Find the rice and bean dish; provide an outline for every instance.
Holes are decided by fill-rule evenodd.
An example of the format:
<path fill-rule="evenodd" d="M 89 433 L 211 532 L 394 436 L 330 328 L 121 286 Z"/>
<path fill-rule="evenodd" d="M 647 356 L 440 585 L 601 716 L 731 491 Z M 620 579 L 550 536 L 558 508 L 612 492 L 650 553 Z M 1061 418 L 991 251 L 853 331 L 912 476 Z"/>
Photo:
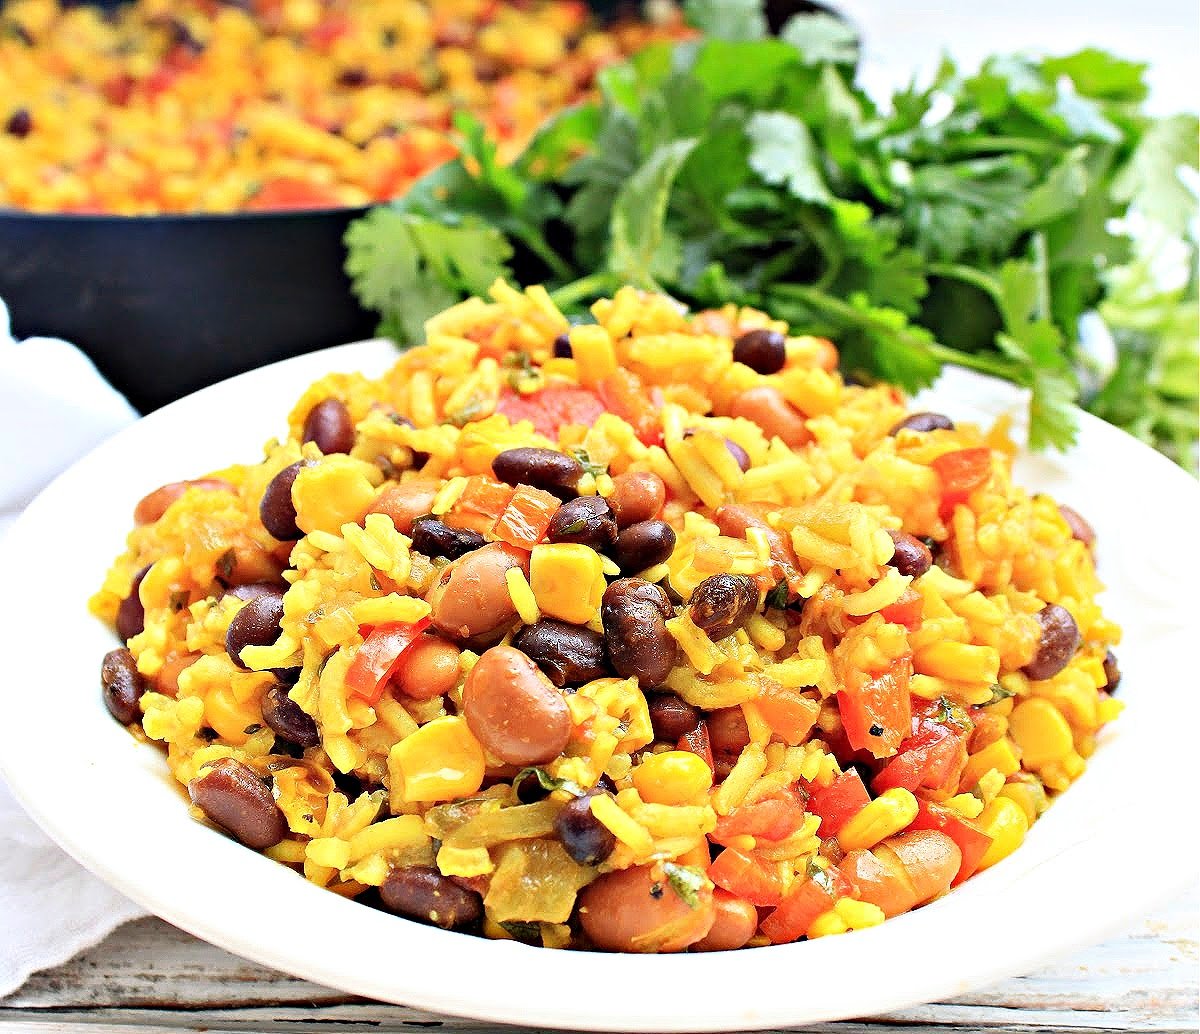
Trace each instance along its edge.
<path fill-rule="evenodd" d="M 789 942 L 865 928 L 926 903 L 1013 852 L 1051 800 L 1081 774 L 1103 725 L 1118 715 L 1117 627 L 1100 613 L 1092 529 L 1077 512 L 1012 484 L 1013 445 L 1003 423 L 988 430 L 910 408 L 892 387 L 846 384 L 834 345 L 737 306 L 690 314 L 669 298 L 625 288 L 592 306 L 593 322 L 571 325 L 539 286 L 519 291 L 499 281 L 488 299 L 473 298 L 431 319 L 424 344 L 405 352 L 383 377 L 331 373 L 306 391 L 261 459 L 158 488 L 139 503 L 127 546 L 91 603 L 125 643 L 104 658 L 100 677 L 108 709 L 138 737 L 160 745 L 196 816 L 335 893 L 429 924 L 539 945 L 630 952 L 720 950 Z"/>

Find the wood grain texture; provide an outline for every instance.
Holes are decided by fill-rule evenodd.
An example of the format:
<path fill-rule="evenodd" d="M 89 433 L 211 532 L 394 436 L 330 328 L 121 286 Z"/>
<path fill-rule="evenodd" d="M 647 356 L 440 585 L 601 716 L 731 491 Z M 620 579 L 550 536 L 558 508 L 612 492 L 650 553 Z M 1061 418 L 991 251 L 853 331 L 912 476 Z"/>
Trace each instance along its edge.
<path fill-rule="evenodd" d="M 101 945 L 60 967 L 36 975 L 17 993 L 0 1001 L 0 1034 L 147 1034 L 186 1031 L 260 1031 L 276 1034 L 330 1030 L 347 1031 L 411 1032 L 425 1028 L 462 1034 L 517 1030 L 359 999 L 245 961 L 154 919 L 141 919 L 120 929 Z M 1164 1034 L 1197 1030 L 1198 967 L 1200 963 L 1200 895 L 1194 893 L 1139 924 L 1127 934 L 1078 953 L 1027 976 L 1010 979 L 945 1002 L 911 1008 L 864 1021 L 820 1025 L 808 1029 L 829 1034 L 880 1034 L 902 1028 L 906 1034 L 929 1034 L 951 1030 L 1099 1032 L 1131 1031 Z"/>

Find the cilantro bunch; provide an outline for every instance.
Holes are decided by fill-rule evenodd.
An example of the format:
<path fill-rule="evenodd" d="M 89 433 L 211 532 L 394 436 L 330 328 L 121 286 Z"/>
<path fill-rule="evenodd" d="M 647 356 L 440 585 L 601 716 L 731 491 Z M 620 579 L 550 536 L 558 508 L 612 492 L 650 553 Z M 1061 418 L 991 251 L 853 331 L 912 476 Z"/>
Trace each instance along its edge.
<path fill-rule="evenodd" d="M 879 107 L 854 84 L 858 47 L 851 29 L 826 14 L 798 15 L 770 39 L 756 0 L 692 0 L 688 13 L 705 34 L 701 40 L 651 47 L 600 74 L 600 100 L 553 116 L 512 165 L 502 165 L 478 123 L 460 117 L 461 156 L 419 180 L 405 197 L 364 217 L 348 231 L 348 269 L 361 302 L 382 314 L 381 331 L 403 343 L 418 341 L 425 318 L 502 276 L 549 285 L 560 305 L 573 310 L 625 283 L 665 291 L 696 307 L 735 303 L 763 308 L 802 331 L 833 338 L 848 376 L 891 380 L 910 392 L 929 385 L 946 362 L 998 376 L 1030 389 L 1030 444 L 1063 448 L 1074 439 L 1078 402 L 1194 467 L 1197 430 L 1196 199 L 1185 170 L 1197 168 L 1196 118 L 1153 119 L 1144 112 L 1144 67 L 1092 50 L 1060 58 L 994 57 L 970 75 L 946 61 L 929 87 L 903 90 Z M 1080 346 L 1079 328 L 1085 313 L 1117 346 L 1107 365 Z"/>

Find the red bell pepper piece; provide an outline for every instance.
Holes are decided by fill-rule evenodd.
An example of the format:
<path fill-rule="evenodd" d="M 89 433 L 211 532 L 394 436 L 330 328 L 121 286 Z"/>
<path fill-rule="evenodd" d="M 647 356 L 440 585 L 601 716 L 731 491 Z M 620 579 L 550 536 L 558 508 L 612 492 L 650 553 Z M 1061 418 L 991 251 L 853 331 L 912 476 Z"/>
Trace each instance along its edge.
<path fill-rule="evenodd" d="M 931 465 L 941 481 L 941 512 L 944 517 L 952 513 L 956 505 L 966 500 L 969 494 L 987 481 L 991 473 L 992 463 L 991 450 L 981 447 L 950 452 L 937 457 Z"/>
<path fill-rule="evenodd" d="M 519 485 L 492 530 L 496 538 L 522 549 L 530 550 L 543 539 L 555 513 L 561 504 L 556 497 L 545 491 L 525 485 Z"/>
<path fill-rule="evenodd" d="M 806 879 L 792 886 L 774 911 L 760 922 L 760 930 L 775 944 L 790 943 L 802 937 L 815 919 L 833 906 L 837 898 L 847 896 L 851 890 L 849 883 L 833 866 L 819 876 Z"/>
<path fill-rule="evenodd" d="M 921 622 L 923 613 L 923 599 L 919 592 L 911 588 L 906 588 L 897 601 L 879 611 L 884 620 L 890 623 L 902 625 L 910 630 L 915 630 Z"/>
<path fill-rule="evenodd" d="M 763 678 L 761 693 L 755 702 L 762 716 L 773 732 L 789 745 L 799 745 L 807 739 L 819 714 L 820 706 L 817 702 L 801 695 L 798 690 L 788 689 L 769 679 Z"/>
<path fill-rule="evenodd" d="M 823 838 L 835 836 L 851 818 L 868 805 L 871 799 L 858 772 L 854 770 L 848 770 L 836 778 L 829 786 L 815 791 L 808 802 L 807 811 L 822 818 L 818 833 Z"/>
<path fill-rule="evenodd" d="M 708 867 L 708 877 L 716 885 L 758 906 L 774 906 L 780 903 L 782 895 L 782 887 L 779 874 L 774 868 L 766 866 L 753 857 L 733 848 L 726 848 Z"/>
<path fill-rule="evenodd" d="M 803 826 L 805 805 L 802 797 L 792 788 L 786 788 L 765 798 L 739 807 L 730 814 L 718 817 L 716 826 L 710 837 L 714 842 L 725 843 L 737 836 L 746 835 L 772 841 L 782 840 L 799 830 Z"/>
<path fill-rule="evenodd" d="M 868 750 L 877 758 L 892 756 L 911 729 L 911 705 L 909 685 L 912 674 L 912 660 L 909 655 L 895 660 L 886 672 L 876 675 L 855 671 L 847 673 L 844 686 L 838 695 L 839 710 L 848 743 L 855 750 Z"/>
<path fill-rule="evenodd" d="M 705 761 L 711 771 L 715 771 L 715 766 L 708 727 L 706 722 L 702 720 L 697 724 L 696 728 L 682 736 L 677 743 L 677 750 L 688 751 L 697 755 Z"/>
<path fill-rule="evenodd" d="M 571 424 L 590 426 L 605 411 L 606 405 L 592 390 L 572 385 L 553 385 L 525 396 L 507 388 L 502 391 L 497 404 L 497 411 L 507 417 L 512 424 L 520 420 L 530 420 L 539 433 L 553 440 L 557 440 L 560 426 Z"/>
<path fill-rule="evenodd" d="M 372 704 L 379 698 L 405 652 L 431 622 L 427 616 L 414 623 L 398 623 L 375 626 L 363 642 L 347 670 L 345 680 L 348 690 Z"/>
<path fill-rule="evenodd" d="M 481 475 L 469 477 L 466 485 L 450 511 L 442 517 L 443 522 L 452 527 L 473 530 L 483 534 L 490 533 L 509 505 L 515 493 L 515 488 Z"/>
<path fill-rule="evenodd" d="M 872 781 L 872 788 L 877 794 L 892 788 L 900 787 L 913 791 L 923 787 L 933 790 L 953 789 L 967 761 L 967 755 L 963 738 L 946 725 L 923 718 L 918 719 L 916 732 L 900 744 L 897 755 L 884 766 Z"/>
<path fill-rule="evenodd" d="M 620 417 L 632 426 L 638 439 L 647 446 L 662 444 L 662 438 L 660 413 L 661 405 L 657 406 L 647 397 L 647 393 L 637 376 L 624 369 L 618 369 L 598 385 L 598 393 L 606 408 Z"/>
<path fill-rule="evenodd" d="M 957 886 L 976 872 L 982 859 L 992 842 L 991 838 L 968 819 L 948 809 L 924 800 L 919 800 L 917 816 L 908 828 L 914 830 L 937 830 L 949 836 L 959 847 L 962 859 L 958 873 L 952 882 L 952 886 Z"/>

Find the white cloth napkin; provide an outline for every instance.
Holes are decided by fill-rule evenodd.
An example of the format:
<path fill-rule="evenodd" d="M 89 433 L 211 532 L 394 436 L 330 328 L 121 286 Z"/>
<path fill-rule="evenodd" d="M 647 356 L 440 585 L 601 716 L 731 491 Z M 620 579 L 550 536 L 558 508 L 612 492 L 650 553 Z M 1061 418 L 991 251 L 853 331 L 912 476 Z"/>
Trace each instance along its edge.
<path fill-rule="evenodd" d="M 17 343 L 11 336 L 7 307 L 0 300 L 0 536 L 41 488 L 95 445 L 137 418 L 136 412 L 100 375 L 91 362 L 75 347 L 58 339 L 34 338 Z M 0 780 L 0 998 L 17 989 L 32 972 L 62 963 L 106 937 L 115 927 L 145 912 L 80 866 L 53 843 L 23 811 Z"/>

